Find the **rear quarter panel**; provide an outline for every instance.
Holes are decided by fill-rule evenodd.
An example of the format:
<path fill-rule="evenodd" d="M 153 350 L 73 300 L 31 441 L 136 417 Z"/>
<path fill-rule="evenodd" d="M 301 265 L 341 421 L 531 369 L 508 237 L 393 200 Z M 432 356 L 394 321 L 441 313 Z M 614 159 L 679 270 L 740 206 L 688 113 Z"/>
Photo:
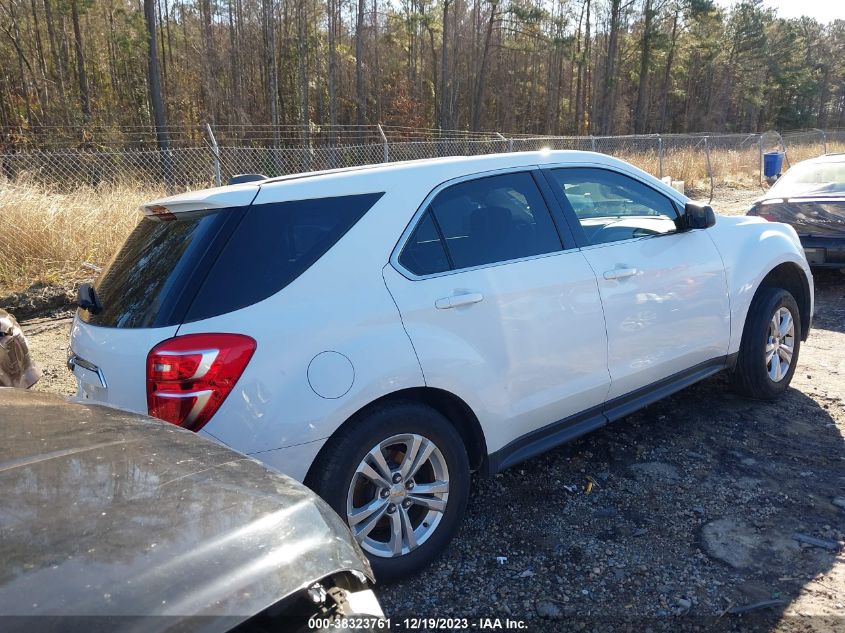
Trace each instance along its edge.
<path fill-rule="evenodd" d="M 178 335 L 201 332 L 236 332 L 252 336 L 257 342 L 256 352 L 242 377 L 214 417 L 203 430 L 229 446 L 262 459 L 261 453 L 296 445 L 309 463 L 322 443 L 353 414 L 376 399 L 405 388 L 424 386 L 425 382 L 413 347 L 404 329 L 397 308 L 385 286 L 382 271 L 397 240 L 431 186 L 428 178 L 395 180 L 366 178 L 361 173 L 351 176 L 345 174 L 275 183 L 263 187 L 254 204 L 319 197 L 366 193 L 387 192 L 344 237 L 316 263 L 280 292 L 251 306 L 213 318 L 184 324 L 179 328 Z M 308 368 L 317 355 L 329 351 L 344 355 L 353 365 L 353 379 L 349 390 L 337 397 L 322 397 L 310 386 Z M 288 469 L 268 455 L 269 464 L 298 478 L 304 475 L 302 463 Z"/>

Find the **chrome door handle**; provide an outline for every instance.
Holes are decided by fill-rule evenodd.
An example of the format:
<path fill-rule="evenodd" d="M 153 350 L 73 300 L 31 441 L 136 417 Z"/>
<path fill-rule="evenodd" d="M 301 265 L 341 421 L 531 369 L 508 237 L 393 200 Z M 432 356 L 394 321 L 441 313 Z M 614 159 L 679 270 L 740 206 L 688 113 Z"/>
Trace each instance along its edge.
<path fill-rule="evenodd" d="M 613 280 L 626 278 L 634 276 L 639 272 L 636 268 L 617 268 L 612 270 L 604 272 L 603 277 L 608 280 Z"/>
<path fill-rule="evenodd" d="M 483 295 L 479 293 L 467 293 L 465 294 L 458 294 L 436 300 L 435 305 L 437 309 L 447 309 L 470 305 L 481 302 L 483 299 Z"/>

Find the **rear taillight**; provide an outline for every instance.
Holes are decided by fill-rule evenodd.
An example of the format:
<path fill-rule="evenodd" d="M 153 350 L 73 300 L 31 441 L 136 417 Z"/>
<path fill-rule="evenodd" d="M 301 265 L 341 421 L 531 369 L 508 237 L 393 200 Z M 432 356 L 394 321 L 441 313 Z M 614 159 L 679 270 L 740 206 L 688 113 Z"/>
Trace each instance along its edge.
<path fill-rule="evenodd" d="M 149 415 L 195 431 L 199 430 L 209 421 L 228 395 L 242 374 L 256 348 L 256 341 L 244 335 L 219 333 L 215 334 L 193 334 L 175 337 L 161 342 L 150 351 L 147 358 L 147 398 Z"/>
<path fill-rule="evenodd" d="M 764 213 L 760 213 L 759 209 L 757 207 L 753 207 L 745 214 L 748 216 L 753 216 L 760 217 L 770 222 L 776 221 L 773 215 Z"/>

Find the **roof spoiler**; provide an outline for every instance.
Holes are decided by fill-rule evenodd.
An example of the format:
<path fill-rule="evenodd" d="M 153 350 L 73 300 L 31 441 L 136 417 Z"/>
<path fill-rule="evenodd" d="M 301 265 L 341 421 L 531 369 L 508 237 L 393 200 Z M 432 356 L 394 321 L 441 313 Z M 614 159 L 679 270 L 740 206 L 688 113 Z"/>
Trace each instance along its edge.
<path fill-rule="evenodd" d="M 268 176 L 261 174 L 246 173 L 244 174 L 237 174 L 232 176 L 228 181 L 228 185 L 232 185 L 267 180 Z"/>

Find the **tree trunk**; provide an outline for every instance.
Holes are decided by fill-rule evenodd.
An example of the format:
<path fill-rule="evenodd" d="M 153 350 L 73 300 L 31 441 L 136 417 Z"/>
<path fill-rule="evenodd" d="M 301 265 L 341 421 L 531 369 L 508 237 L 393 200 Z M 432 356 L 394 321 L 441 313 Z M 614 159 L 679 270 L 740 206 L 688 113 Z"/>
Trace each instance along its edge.
<path fill-rule="evenodd" d="M 91 121 L 91 113 L 89 87 L 88 79 L 85 67 L 82 36 L 80 27 L 77 0 L 71 0 L 71 16 L 74 35 L 74 42 L 77 68 L 81 110 L 85 124 Z"/>
<path fill-rule="evenodd" d="M 378 37 L 379 36 L 378 19 L 378 0 L 372 0 L 372 44 L 373 66 L 375 81 L 374 91 L 375 109 L 375 121 L 380 123 L 382 118 L 382 113 L 381 109 L 383 88 L 380 63 L 380 57 Z"/>
<path fill-rule="evenodd" d="M 356 44 L 355 48 L 356 62 L 356 122 L 359 128 L 364 127 L 366 120 L 366 111 L 367 105 L 366 100 L 365 81 L 363 65 L 364 47 L 364 38 L 363 36 L 364 24 L 365 0 L 358 0 L 356 26 Z"/>
<path fill-rule="evenodd" d="M 450 0 L 444 0 L 443 9 L 443 28 L 441 46 L 441 56 L 440 105 L 439 109 L 440 113 L 440 119 L 438 123 L 441 129 L 449 129 L 451 126 L 451 84 L 449 68 L 448 40 L 449 24 L 448 20 Z"/>
<path fill-rule="evenodd" d="M 204 103 L 206 110 L 206 116 L 211 122 L 215 121 L 217 112 L 215 91 L 213 85 L 213 81 L 212 68 L 216 67 L 214 60 L 214 52 L 211 34 L 211 27 L 212 21 L 210 0 L 200 0 L 200 6 L 202 47 L 203 53 L 201 63 L 203 71 L 203 81 Z"/>
<path fill-rule="evenodd" d="M 327 6 L 328 18 L 328 97 L 329 121 L 333 129 L 331 134 L 334 134 L 334 129 L 338 123 L 337 100 L 337 31 L 337 0 L 328 0 Z"/>
<path fill-rule="evenodd" d="M 653 19 L 652 0 L 645 0 L 644 5 L 644 11 L 643 32 L 641 42 L 641 48 L 640 67 L 634 129 L 635 133 L 640 134 L 645 132 L 647 113 L 647 96 L 652 34 L 652 25 Z"/>
<path fill-rule="evenodd" d="M 45 18 L 54 70 L 59 92 L 59 97 L 62 104 L 63 113 L 63 117 L 67 123 L 67 107 L 65 89 L 65 85 L 66 67 L 63 59 L 61 59 L 52 11 L 51 4 L 51 0 L 44 0 L 45 14 Z"/>
<path fill-rule="evenodd" d="M 662 85 L 661 94 L 661 112 L 659 130 L 663 134 L 666 130 L 666 123 L 668 108 L 669 94 L 668 96 L 671 78 L 671 72 L 676 44 L 677 38 L 677 31 L 679 18 L 680 8 L 676 7 L 674 13 L 670 47 L 667 58 Z"/>
<path fill-rule="evenodd" d="M 601 133 L 607 135 L 612 134 L 615 112 L 615 101 L 617 77 L 616 60 L 617 56 L 620 9 L 621 0 L 611 0 L 610 27 L 608 39 L 608 46 L 603 85 L 602 98 Z"/>
<path fill-rule="evenodd" d="M 590 0 L 587 0 L 586 15 L 584 53 L 584 61 L 583 65 L 585 74 L 582 86 L 582 106 L 581 117 L 578 123 L 578 134 L 587 134 L 589 131 L 590 123 L 587 119 L 588 105 L 592 105 L 591 92 L 592 83 L 591 60 L 591 30 L 590 13 L 591 5 Z"/>
<path fill-rule="evenodd" d="M 473 131 L 479 131 L 483 109 L 484 90 L 486 85 L 487 69 L 493 29 L 493 26 L 496 19 L 498 8 L 498 0 L 491 0 L 490 13 L 486 26 L 484 42 L 478 75 L 476 79 L 476 88 L 472 113 L 472 123 L 471 127 Z"/>
<path fill-rule="evenodd" d="M 161 78 L 158 55 L 157 33 L 155 0 L 144 0 L 144 11 L 148 34 L 148 53 L 149 95 L 154 117 L 157 142 L 161 158 L 161 165 L 164 179 L 168 186 L 172 185 L 172 165 L 169 153 L 169 138 L 166 125 L 166 118 L 161 87 Z"/>
<path fill-rule="evenodd" d="M 274 147 L 278 147 L 280 143 L 280 121 L 278 103 L 278 69 L 276 57 L 275 14 L 273 7 L 273 0 L 262 0 L 262 20 L 264 24 L 265 46 L 265 58 L 267 78 L 267 88 L 266 93 L 267 105 L 271 120 Z"/>
<path fill-rule="evenodd" d="M 307 145 L 309 141 L 310 105 L 308 85 L 307 62 L 307 20 L 305 0 L 299 0 L 297 7 L 297 34 L 298 38 L 297 47 L 299 88 L 300 97 L 299 114 L 300 123 L 303 127 L 303 142 Z"/>

